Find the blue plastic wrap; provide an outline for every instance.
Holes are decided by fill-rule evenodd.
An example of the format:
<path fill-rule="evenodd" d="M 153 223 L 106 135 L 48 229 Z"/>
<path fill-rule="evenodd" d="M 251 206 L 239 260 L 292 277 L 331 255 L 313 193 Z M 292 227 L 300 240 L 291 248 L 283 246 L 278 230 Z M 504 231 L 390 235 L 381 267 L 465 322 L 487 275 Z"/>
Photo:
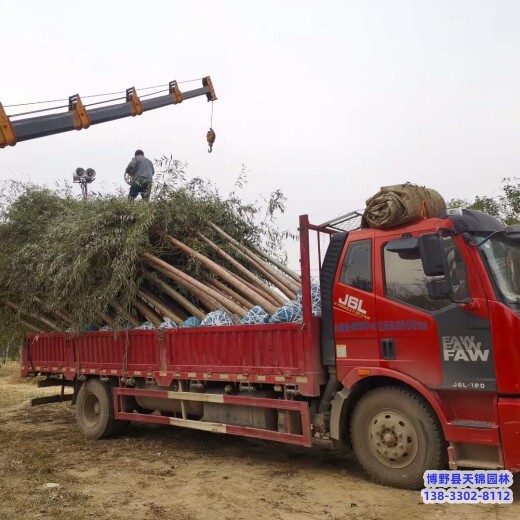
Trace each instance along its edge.
<path fill-rule="evenodd" d="M 180 328 L 195 328 L 200 326 L 202 322 L 202 320 L 201 319 L 197 317 L 191 316 L 183 322 L 180 326 Z"/>
<path fill-rule="evenodd" d="M 200 325 L 203 326 L 219 326 L 234 325 L 231 319 L 227 313 L 223 311 L 219 310 L 220 311 L 214 311 L 209 313 L 202 321 Z"/>
<path fill-rule="evenodd" d="M 299 322 L 303 322 L 303 315 L 302 306 L 300 302 L 296 301 L 289 301 L 281 307 L 280 306 L 270 318 L 270 323 L 280 323 Z"/>
<path fill-rule="evenodd" d="M 312 313 L 314 316 L 321 317 L 321 292 L 319 283 L 313 281 L 311 284 L 311 299 Z M 302 289 L 299 289 L 297 293 L 296 300 L 301 303 L 302 299 Z"/>
<path fill-rule="evenodd" d="M 176 329 L 177 327 L 176 323 L 172 320 L 169 318 L 165 318 L 163 322 L 159 327 L 159 329 Z"/>
<path fill-rule="evenodd" d="M 141 330 L 146 330 L 155 329 L 154 325 L 151 322 L 147 321 L 143 323 L 140 326 L 136 327 L 136 329 Z"/>
<path fill-rule="evenodd" d="M 248 313 L 246 316 L 241 319 L 241 324 L 245 324 L 249 325 L 254 324 L 261 324 L 266 323 L 270 320 L 270 316 L 261 306 L 254 306 Z"/>

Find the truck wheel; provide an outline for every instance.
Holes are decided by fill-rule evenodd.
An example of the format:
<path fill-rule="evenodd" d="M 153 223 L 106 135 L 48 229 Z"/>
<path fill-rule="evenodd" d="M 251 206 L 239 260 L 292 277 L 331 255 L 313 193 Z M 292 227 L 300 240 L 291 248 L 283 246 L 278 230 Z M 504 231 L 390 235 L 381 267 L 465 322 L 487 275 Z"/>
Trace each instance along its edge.
<path fill-rule="evenodd" d="M 446 464 L 446 447 L 441 427 L 434 413 L 422 399 L 410 390 L 397 387 L 382 387 L 371 391 L 359 400 L 352 414 L 350 429 L 352 446 L 359 462 L 368 474 L 375 480 L 384 485 L 412 489 L 423 487 L 423 475 L 426 470 L 442 470 Z"/>
<path fill-rule="evenodd" d="M 82 384 L 79 391 L 76 404 L 76 418 L 78 427 L 82 434 L 87 438 L 95 440 L 108 437 L 117 434 L 123 422 L 114 418 L 113 400 L 110 385 L 103 383 L 97 379 L 89 379 Z"/>

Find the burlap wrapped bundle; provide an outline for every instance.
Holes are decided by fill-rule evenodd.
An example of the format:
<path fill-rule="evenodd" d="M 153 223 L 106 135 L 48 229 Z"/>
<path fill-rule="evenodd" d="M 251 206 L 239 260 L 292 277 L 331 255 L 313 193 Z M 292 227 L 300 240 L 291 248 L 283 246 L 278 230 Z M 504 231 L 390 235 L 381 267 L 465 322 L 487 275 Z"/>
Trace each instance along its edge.
<path fill-rule="evenodd" d="M 388 228 L 397 226 L 430 217 L 437 217 L 441 211 L 446 208 L 446 204 L 442 196 L 435 190 L 407 183 L 405 184 L 382 187 L 378 193 L 366 201 L 367 206 L 362 218 L 362 228 Z"/>

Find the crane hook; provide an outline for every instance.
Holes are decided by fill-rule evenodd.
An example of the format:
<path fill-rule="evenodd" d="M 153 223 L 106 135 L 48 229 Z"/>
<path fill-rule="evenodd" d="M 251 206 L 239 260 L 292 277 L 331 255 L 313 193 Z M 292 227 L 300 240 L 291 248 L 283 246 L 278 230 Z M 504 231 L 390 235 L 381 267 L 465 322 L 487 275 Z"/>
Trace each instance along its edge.
<path fill-rule="evenodd" d="M 212 128 L 211 127 L 207 133 L 208 150 L 208 154 L 212 152 L 212 148 L 216 138 L 216 134 Z"/>

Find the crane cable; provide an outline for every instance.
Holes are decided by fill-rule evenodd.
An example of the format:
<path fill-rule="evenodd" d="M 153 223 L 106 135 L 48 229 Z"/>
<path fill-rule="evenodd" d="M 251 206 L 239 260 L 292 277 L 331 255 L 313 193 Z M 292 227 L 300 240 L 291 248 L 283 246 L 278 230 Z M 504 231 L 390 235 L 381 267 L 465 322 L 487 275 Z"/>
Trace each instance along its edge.
<path fill-rule="evenodd" d="M 208 144 L 208 153 L 212 153 L 212 148 L 216 138 L 216 134 L 212 127 L 213 121 L 213 101 L 211 101 L 211 111 L 210 126 L 209 130 L 206 135 Z"/>
<path fill-rule="evenodd" d="M 63 102 L 68 102 L 70 98 L 62 98 L 64 99 L 59 99 L 22 103 L 16 104 L 4 105 L 4 108 L 11 108 L 24 106 L 45 104 Z M 9 114 L 8 117 L 14 117 L 56 110 L 69 107 L 67 104 L 58 106 L 14 114 Z M 139 97 L 147 97 L 168 90 L 168 84 L 163 85 L 157 85 L 135 89 L 141 91 L 162 88 L 164 89 L 149 94 L 145 94 Z M 126 91 L 120 91 L 108 93 L 82 96 L 82 99 L 87 99 L 101 97 L 105 97 L 120 94 L 126 94 Z M 121 97 L 94 103 L 83 105 L 86 107 L 116 101 L 121 99 L 125 99 L 125 95 Z M 199 81 L 203 78 L 192 79 L 178 82 L 178 84 L 188 83 L 198 81 Z"/>

